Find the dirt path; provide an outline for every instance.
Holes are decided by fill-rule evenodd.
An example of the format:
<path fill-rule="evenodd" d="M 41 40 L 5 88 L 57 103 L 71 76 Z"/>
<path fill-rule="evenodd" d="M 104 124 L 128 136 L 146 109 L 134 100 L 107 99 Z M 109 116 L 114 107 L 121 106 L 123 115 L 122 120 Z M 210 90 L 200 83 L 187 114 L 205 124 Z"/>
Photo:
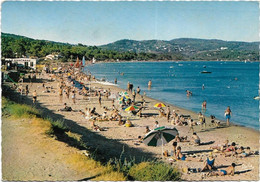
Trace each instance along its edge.
<path fill-rule="evenodd" d="M 3 180 L 20 180 L 25 181 L 29 180 L 46 181 L 75 180 L 83 179 L 89 177 L 90 177 L 86 172 L 80 173 L 74 170 L 73 167 L 66 163 L 65 162 L 66 156 L 73 152 L 74 149 L 64 150 L 64 144 L 46 136 L 45 134 L 41 133 L 37 130 L 32 130 L 31 125 L 27 120 L 14 120 L 3 118 L 2 121 L 2 176 Z"/>

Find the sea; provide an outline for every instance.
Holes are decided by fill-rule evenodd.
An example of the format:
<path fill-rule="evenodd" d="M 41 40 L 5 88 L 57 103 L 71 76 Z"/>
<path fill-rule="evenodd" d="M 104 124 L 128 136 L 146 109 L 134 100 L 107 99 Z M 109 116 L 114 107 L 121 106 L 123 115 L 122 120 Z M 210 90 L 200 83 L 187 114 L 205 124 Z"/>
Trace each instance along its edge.
<path fill-rule="evenodd" d="M 120 88 L 126 89 L 128 82 L 132 83 L 135 89 L 139 86 L 141 90 L 141 94 L 145 91 L 147 96 L 151 97 L 176 106 L 196 112 L 200 112 L 202 103 L 204 100 L 207 102 L 206 116 L 214 115 L 217 119 L 225 121 L 224 111 L 229 105 L 232 112 L 231 122 L 243 126 L 259 130 L 259 100 L 255 100 L 254 97 L 259 95 L 259 62 L 213 61 L 180 61 L 176 62 L 118 62 L 91 64 L 84 68 L 86 73 L 91 72 L 97 79 L 104 79 L 109 82 L 114 82 L 116 77 Z M 186 97 L 186 90 L 192 91 L 192 96 Z M 148 81 L 152 80 L 152 86 L 150 90 L 148 88 Z M 200 73 L 204 71 L 212 73 Z"/>

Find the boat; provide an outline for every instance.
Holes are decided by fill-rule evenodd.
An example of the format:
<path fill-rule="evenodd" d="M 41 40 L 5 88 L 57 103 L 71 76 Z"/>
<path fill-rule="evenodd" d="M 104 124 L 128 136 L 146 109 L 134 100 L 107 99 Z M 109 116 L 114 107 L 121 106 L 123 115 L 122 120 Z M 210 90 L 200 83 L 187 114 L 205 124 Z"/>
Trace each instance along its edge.
<path fill-rule="evenodd" d="M 200 73 L 205 74 L 209 74 L 213 72 L 208 71 L 201 71 Z"/>
<path fill-rule="evenodd" d="M 255 96 L 254 99 L 256 100 L 260 100 L 260 96 Z"/>
<path fill-rule="evenodd" d="M 93 56 L 92 63 L 93 64 L 95 64 L 96 60 Z"/>

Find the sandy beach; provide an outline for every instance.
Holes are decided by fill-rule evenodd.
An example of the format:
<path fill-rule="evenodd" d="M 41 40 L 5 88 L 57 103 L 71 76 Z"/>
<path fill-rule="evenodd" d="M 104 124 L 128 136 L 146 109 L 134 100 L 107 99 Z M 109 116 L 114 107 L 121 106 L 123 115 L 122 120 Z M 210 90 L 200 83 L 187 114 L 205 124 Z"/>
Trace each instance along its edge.
<path fill-rule="evenodd" d="M 134 157 L 138 160 L 145 158 L 161 158 L 161 147 L 155 147 L 147 146 L 143 143 L 137 143 L 138 136 L 144 136 L 147 125 L 150 129 L 154 129 L 155 121 L 158 121 L 160 126 L 173 126 L 167 121 L 166 117 L 158 117 L 158 109 L 152 106 L 161 101 L 144 96 L 146 103 L 145 109 L 141 114 L 153 115 L 150 117 L 141 117 L 135 116 L 121 109 L 117 101 L 115 101 L 115 106 L 123 117 L 123 119 L 129 119 L 135 127 L 126 127 L 123 125 L 119 126 L 117 121 L 96 121 L 95 124 L 102 128 L 105 128 L 105 131 L 93 131 L 92 126 L 92 122 L 87 120 L 81 116 L 79 112 L 71 112 L 59 111 L 65 102 L 74 110 L 78 111 L 80 110 L 84 111 L 86 107 L 91 108 L 96 107 L 96 112 L 102 115 L 104 111 L 104 106 L 109 109 L 108 114 L 111 112 L 112 104 L 112 99 L 107 99 L 102 95 L 102 106 L 99 105 L 97 96 L 84 97 L 76 93 L 75 105 L 70 96 L 69 100 L 63 93 L 63 99 L 61 103 L 58 94 L 58 80 L 52 80 L 49 74 L 43 73 L 38 80 L 44 81 L 44 86 L 52 88 L 50 93 L 44 93 L 45 88 L 42 85 L 42 83 L 35 83 L 29 84 L 29 93 L 28 97 L 32 99 L 33 90 L 37 90 L 37 99 L 36 108 L 40 109 L 44 114 L 55 118 L 53 119 L 63 119 L 73 132 L 76 132 L 82 135 L 88 146 L 92 148 L 96 148 L 104 154 L 106 154 L 105 158 L 119 156 L 124 150 L 124 155 Z M 202 145 L 196 146 L 187 142 L 178 142 L 178 146 L 181 146 L 183 153 L 198 160 L 196 161 L 184 161 L 178 160 L 174 162 L 170 161 L 170 157 L 164 157 L 162 160 L 178 167 L 182 172 L 182 180 L 252 180 L 259 181 L 259 155 L 253 155 L 243 158 L 239 158 L 234 156 L 228 157 L 223 156 L 218 152 L 214 152 L 210 147 L 224 144 L 227 139 L 230 145 L 234 141 L 238 146 L 251 147 L 251 151 L 259 151 L 259 132 L 255 130 L 244 127 L 233 125 L 226 127 L 225 123 L 221 123 L 221 127 L 209 126 L 211 118 L 206 118 L 206 127 L 203 131 L 199 126 L 194 126 L 194 130 L 200 138 Z M 232 163 L 236 164 L 234 176 L 205 176 L 206 172 L 187 173 L 186 168 L 202 168 L 204 159 L 212 152 L 218 169 L 224 169 Z M 110 89 L 112 94 L 126 90 L 114 86 L 101 84 L 93 80 L 89 82 L 85 80 L 85 85 L 89 87 L 93 90 L 106 90 Z M 198 117 L 197 113 L 170 105 L 170 111 L 175 110 L 177 114 L 190 115 L 196 122 Z M 187 136 L 190 140 L 193 133 L 189 130 L 189 126 L 175 126 L 181 136 Z M 163 147 L 163 151 L 167 150 L 171 153 L 173 141 L 171 141 Z M 141 96 L 137 94 L 135 102 L 141 102 Z M 91 130 L 91 133 L 86 133 L 85 129 Z M 29 83 L 24 83 L 24 86 Z M 130 98 L 133 95 L 129 94 Z"/>

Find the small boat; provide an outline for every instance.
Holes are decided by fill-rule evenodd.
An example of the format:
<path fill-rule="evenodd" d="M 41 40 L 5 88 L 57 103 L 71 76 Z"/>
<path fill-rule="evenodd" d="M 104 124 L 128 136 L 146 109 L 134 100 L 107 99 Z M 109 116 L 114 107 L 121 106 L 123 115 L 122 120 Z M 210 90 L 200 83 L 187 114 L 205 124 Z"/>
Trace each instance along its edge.
<path fill-rule="evenodd" d="M 95 64 L 96 60 L 93 56 L 92 63 L 93 64 Z"/>
<path fill-rule="evenodd" d="M 254 99 L 256 100 L 260 100 L 260 96 L 255 96 Z"/>
<path fill-rule="evenodd" d="M 199 73 L 206 74 L 212 73 L 213 72 L 207 71 L 202 71 Z"/>
<path fill-rule="evenodd" d="M 174 66 L 170 66 L 170 68 L 174 68 Z"/>

